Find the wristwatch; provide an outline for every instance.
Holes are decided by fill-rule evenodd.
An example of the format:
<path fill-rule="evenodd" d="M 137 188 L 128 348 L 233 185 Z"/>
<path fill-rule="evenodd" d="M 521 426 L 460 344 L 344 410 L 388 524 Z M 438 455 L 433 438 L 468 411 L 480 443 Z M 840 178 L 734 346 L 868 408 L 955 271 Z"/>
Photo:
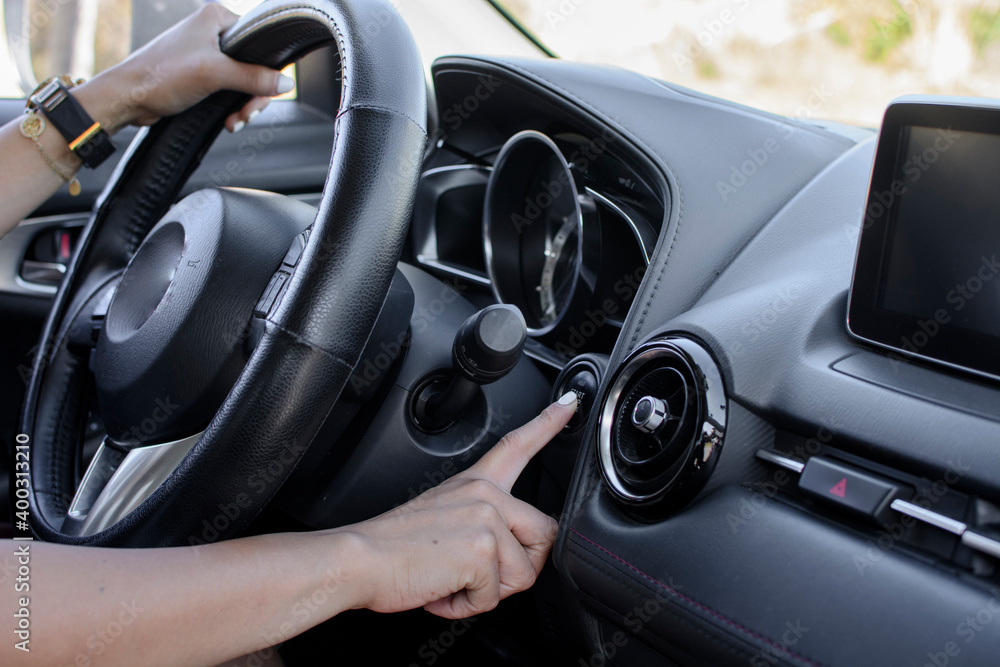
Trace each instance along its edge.
<path fill-rule="evenodd" d="M 94 169 L 116 151 L 115 147 L 99 122 L 95 122 L 68 90 L 75 83 L 67 77 L 53 77 L 41 83 L 29 98 L 28 107 L 40 110 L 51 124 L 61 133 L 68 143 L 70 148 L 82 161 L 87 168 Z"/>

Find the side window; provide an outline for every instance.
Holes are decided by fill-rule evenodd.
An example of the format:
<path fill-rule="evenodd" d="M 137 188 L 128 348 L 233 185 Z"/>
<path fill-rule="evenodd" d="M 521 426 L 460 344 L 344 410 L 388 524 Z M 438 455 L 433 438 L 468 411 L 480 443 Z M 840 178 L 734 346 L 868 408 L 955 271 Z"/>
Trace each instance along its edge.
<path fill-rule="evenodd" d="M 262 0 L 3 0 L 0 58 L 0 97 L 23 98 L 41 80 L 57 74 L 69 74 L 74 77 L 91 78 L 94 74 L 114 65 L 198 8 L 214 1 L 239 14 L 243 14 Z"/>

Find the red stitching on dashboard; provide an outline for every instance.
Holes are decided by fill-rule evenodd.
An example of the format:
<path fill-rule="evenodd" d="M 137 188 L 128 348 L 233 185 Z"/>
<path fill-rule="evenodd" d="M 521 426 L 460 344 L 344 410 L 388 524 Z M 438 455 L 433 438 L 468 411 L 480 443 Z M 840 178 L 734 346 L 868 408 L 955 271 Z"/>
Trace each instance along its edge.
<path fill-rule="evenodd" d="M 771 647 L 781 652 L 815 667 L 822 667 L 817 663 L 792 651 L 780 644 L 764 636 L 749 629 L 708 607 L 680 593 L 594 541 L 584 535 L 575 529 L 569 529 L 573 533 L 606 554 L 624 565 L 644 578 L 652 582 L 678 598 L 692 605 L 731 626 L 765 643 Z"/>

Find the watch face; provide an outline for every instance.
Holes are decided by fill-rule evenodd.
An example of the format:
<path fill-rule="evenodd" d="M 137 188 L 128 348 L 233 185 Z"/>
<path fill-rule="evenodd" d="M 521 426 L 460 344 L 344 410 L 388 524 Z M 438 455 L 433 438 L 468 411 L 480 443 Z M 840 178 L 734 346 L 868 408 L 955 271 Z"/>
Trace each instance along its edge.
<path fill-rule="evenodd" d="M 94 121 L 87 112 L 71 94 L 69 89 L 82 82 L 82 79 L 75 81 L 66 76 L 50 78 L 41 83 L 30 97 L 28 105 L 29 109 L 40 111 L 51 124 L 67 141 L 70 149 L 82 160 L 84 167 L 95 168 L 117 150 L 108 135 L 98 122 Z M 22 132 L 34 131 L 34 127 L 22 128 Z M 44 122 L 38 133 L 45 128 Z"/>
<path fill-rule="evenodd" d="M 83 83 L 84 79 L 79 79 L 73 80 L 69 75 L 60 75 L 49 77 L 39 83 L 28 97 L 30 98 L 34 97 L 47 87 L 56 84 L 56 82 L 62 83 L 63 87 L 69 89 L 74 87 Z"/>
<path fill-rule="evenodd" d="M 30 109 L 41 108 L 49 109 L 49 100 L 55 93 L 62 92 L 65 96 L 65 92 L 79 84 L 83 83 L 83 79 L 72 80 L 68 75 L 60 75 L 47 78 L 39 83 L 28 97 L 27 107 Z"/>

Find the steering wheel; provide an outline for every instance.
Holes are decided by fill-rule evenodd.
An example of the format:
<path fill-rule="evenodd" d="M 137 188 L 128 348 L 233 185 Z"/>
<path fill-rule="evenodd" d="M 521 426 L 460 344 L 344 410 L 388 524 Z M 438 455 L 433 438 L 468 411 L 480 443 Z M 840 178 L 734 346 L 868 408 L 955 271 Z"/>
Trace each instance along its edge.
<path fill-rule="evenodd" d="M 331 44 L 340 64 L 340 101 L 331 163 L 318 211 L 283 196 L 253 190 L 199 190 L 172 207 L 185 182 L 222 127 L 226 116 L 246 103 L 248 96 L 226 90 L 141 132 L 98 201 L 50 312 L 30 381 L 21 420 L 22 431 L 30 440 L 31 469 L 29 498 L 32 530 L 42 539 L 71 544 L 142 547 L 190 544 L 211 525 L 214 540 L 239 534 L 277 492 L 313 440 L 349 378 L 376 321 L 391 282 L 406 233 L 426 138 L 426 86 L 419 54 L 405 24 L 387 0 L 286 1 L 266 2 L 240 19 L 221 39 L 223 51 L 236 59 L 281 68 L 316 48 Z M 96 394 L 107 435 L 79 485 L 83 423 Z"/>

